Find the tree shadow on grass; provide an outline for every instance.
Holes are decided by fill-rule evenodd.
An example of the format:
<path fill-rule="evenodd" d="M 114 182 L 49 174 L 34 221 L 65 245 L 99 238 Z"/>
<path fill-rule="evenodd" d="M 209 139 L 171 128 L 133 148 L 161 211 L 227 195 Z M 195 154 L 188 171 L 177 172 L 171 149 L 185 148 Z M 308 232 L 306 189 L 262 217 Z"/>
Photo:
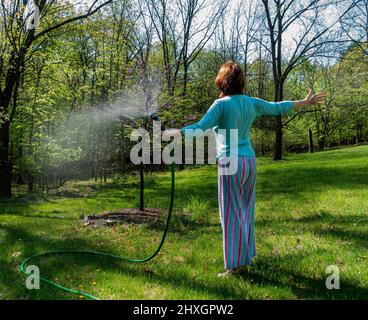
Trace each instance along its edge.
<path fill-rule="evenodd" d="M 285 195 L 290 198 L 299 200 L 305 197 L 312 198 L 315 193 L 325 190 L 330 187 L 346 190 L 349 190 L 368 186 L 368 166 L 359 168 L 329 168 L 307 167 L 296 167 L 273 169 L 267 169 L 260 173 L 257 182 L 258 189 L 257 198 L 260 200 L 267 200 L 276 198 L 281 194 Z"/>
<path fill-rule="evenodd" d="M 173 288 L 182 287 L 193 290 L 218 299 L 246 299 L 253 297 L 251 293 L 235 291 L 225 281 L 218 281 L 215 274 L 213 281 L 206 281 L 192 278 L 178 270 L 166 272 L 154 269 L 154 265 L 160 263 L 160 256 L 154 262 L 143 265 L 135 265 L 105 257 L 99 257 L 92 255 L 81 255 L 75 256 L 61 255 L 50 258 L 45 262 L 44 272 L 52 279 L 58 278 L 63 279 L 70 268 L 75 268 L 79 271 L 88 271 L 101 269 L 118 274 L 122 273 L 142 280 L 147 283 L 159 285 L 168 285 Z M 264 287 L 290 289 L 294 296 L 299 299 L 362 299 L 367 297 L 368 289 L 350 281 L 342 281 L 343 289 L 339 291 L 328 291 L 325 287 L 324 280 L 319 280 L 314 277 L 299 273 L 291 267 L 282 266 L 284 262 L 282 258 L 272 257 L 268 257 L 259 259 L 251 272 L 240 278 L 249 283 Z M 24 230 L 1 226 L 2 230 L 6 231 L 8 241 L 19 238 L 23 240 L 24 258 L 41 251 L 61 249 L 86 249 L 94 251 L 107 252 L 114 254 L 108 246 L 96 245 L 88 241 L 80 239 L 68 240 L 67 244 L 61 240 L 50 239 L 46 240 L 31 234 Z M 33 292 L 26 290 L 24 283 L 24 278 L 17 270 L 20 261 L 9 263 L 4 256 L 0 260 L 1 265 L 5 268 L 0 274 L 0 279 L 10 297 L 38 299 L 72 299 L 77 298 L 44 284 L 44 290 Z M 74 279 L 75 286 L 85 281 L 83 272 L 78 279 Z M 148 273 L 144 270 L 152 267 L 152 272 Z M 129 286 L 129 283 L 122 283 L 121 286 Z M 293 260 L 298 260 L 298 256 L 294 256 Z"/>
<path fill-rule="evenodd" d="M 48 237 L 46 238 L 30 233 L 23 228 L 0 225 L 0 229 L 5 233 L 4 243 L 13 243 L 18 240 L 22 241 L 21 250 L 22 258 L 11 258 L 11 253 L 4 248 L 0 261 L 1 268 L 0 273 L 0 280 L 2 284 L 7 290 L 6 294 L 12 297 L 22 298 L 27 296 L 38 295 L 32 291 L 28 291 L 25 287 L 25 277 L 19 272 L 19 266 L 22 260 L 35 254 L 48 251 L 63 250 L 88 250 L 102 252 L 112 253 L 111 248 L 100 245 L 95 245 L 93 242 L 81 239 L 58 240 Z M 53 279 L 61 276 L 65 271 L 69 267 L 81 259 L 78 257 L 73 258 L 61 255 L 58 259 L 59 261 L 53 266 L 56 268 L 48 267 L 45 273 L 51 272 Z M 65 299 L 65 293 L 58 291 L 54 299 Z M 87 262 L 93 265 L 93 261 L 97 261 L 96 256 L 92 256 Z M 45 293 L 44 299 L 48 299 L 48 294 Z M 60 259 L 65 260 L 65 263 L 60 263 Z M 32 261 L 32 263 L 39 261 L 39 260 Z"/>
<path fill-rule="evenodd" d="M 334 299 L 342 300 L 359 299 L 365 299 L 368 295 L 368 287 L 363 287 L 358 283 L 351 280 L 343 279 L 341 281 L 341 290 L 328 290 L 326 287 L 326 280 L 328 275 L 322 274 L 319 279 L 313 276 L 295 271 L 291 263 L 290 267 L 280 266 L 283 262 L 282 258 L 272 257 L 262 257 L 261 259 L 257 260 L 256 265 L 252 267 L 252 271 L 240 276 L 244 280 L 262 286 L 266 286 L 289 289 L 297 299 L 327 300 Z M 298 260 L 298 256 L 294 255 L 291 259 Z"/>
<path fill-rule="evenodd" d="M 359 246 L 364 249 L 368 247 L 368 229 L 364 230 L 356 227 L 361 226 L 368 226 L 368 216 L 360 215 L 334 215 L 326 211 L 321 211 L 312 215 L 300 218 L 286 218 L 280 217 L 276 219 L 272 219 L 268 218 L 264 219 L 257 219 L 256 225 L 260 228 L 272 228 L 276 225 L 280 226 L 280 225 L 284 224 L 288 225 L 292 222 L 295 233 L 296 234 L 305 232 L 305 226 L 308 225 L 308 231 L 313 233 L 318 236 L 327 237 L 332 237 L 338 240 L 346 241 Z"/>
<path fill-rule="evenodd" d="M 301 166 L 291 166 L 289 167 L 272 165 L 272 167 L 264 167 L 263 170 L 259 170 L 257 180 L 257 200 L 267 201 L 268 200 L 276 199 L 281 195 L 289 198 L 290 200 L 297 201 L 313 199 L 317 193 L 332 187 L 344 190 L 349 190 L 364 187 L 366 188 L 368 184 L 368 166 L 362 166 L 358 168 L 350 167 L 346 168 L 342 167 L 323 167 Z M 217 207 L 217 183 L 216 179 L 208 179 L 208 173 L 201 173 L 195 177 L 200 179 L 203 174 L 203 181 L 188 183 L 184 183 L 177 187 L 177 194 L 181 194 L 176 198 L 179 205 L 189 202 L 192 196 L 209 200 L 212 208 Z M 169 192 L 169 187 L 163 186 L 163 191 Z"/>
<path fill-rule="evenodd" d="M 67 270 L 73 267 L 80 271 L 87 269 L 91 270 L 103 269 L 110 272 L 119 273 L 123 273 L 133 277 L 138 277 L 143 280 L 158 284 L 169 284 L 174 287 L 180 286 L 191 279 L 183 279 L 183 275 L 162 275 L 155 273 L 147 273 L 142 267 L 146 268 L 153 265 L 149 263 L 142 265 L 133 264 L 115 259 L 93 255 L 88 255 L 81 254 L 74 256 L 66 254 L 64 255 L 57 255 L 50 258 L 44 257 L 30 262 L 37 265 L 41 259 L 43 266 L 42 273 L 51 279 L 62 279 L 68 271 Z M 24 230 L 14 228 L 5 226 L 0 226 L 0 230 L 6 231 L 7 236 L 5 240 L 10 241 L 17 239 L 22 239 L 23 243 L 23 258 L 28 257 L 34 254 L 47 251 L 62 250 L 66 248 L 73 250 L 89 250 L 101 252 L 108 252 L 117 255 L 117 252 L 112 252 L 111 248 L 103 246 L 97 246 L 90 242 L 81 239 L 69 240 L 66 244 L 63 240 L 47 239 L 41 238 L 37 235 L 33 235 Z M 12 298 L 25 299 L 72 299 L 77 297 L 43 284 L 45 291 L 28 291 L 25 287 L 25 277 L 17 270 L 22 259 L 8 263 L 4 255 L 0 260 L 3 269 L 0 273 L 1 286 L 6 288 L 6 294 Z M 224 298 L 231 295 L 232 290 L 225 285 L 221 288 L 219 296 Z M 196 289 L 200 291 L 208 291 L 212 287 L 211 285 L 205 286 L 192 282 Z M 73 283 L 76 283 L 75 289 L 79 283 L 84 283 L 83 274 L 80 279 L 74 279 Z M 213 293 L 217 292 L 219 286 L 213 286 Z M 155 263 L 160 263 L 159 258 Z"/>

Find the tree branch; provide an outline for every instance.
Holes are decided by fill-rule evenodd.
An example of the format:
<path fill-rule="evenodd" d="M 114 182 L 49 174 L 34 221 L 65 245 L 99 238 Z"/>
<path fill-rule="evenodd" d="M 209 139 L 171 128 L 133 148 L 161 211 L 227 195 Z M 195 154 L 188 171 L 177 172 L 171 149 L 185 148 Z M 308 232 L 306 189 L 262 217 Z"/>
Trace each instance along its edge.
<path fill-rule="evenodd" d="M 94 2 L 89 9 L 87 13 L 79 16 L 67 19 L 60 23 L 46 29 L 35 35 L 34 38 L 35 39 L 39 38 L 47 34 L 64 26 L 73 22 L 85 19 L 93 15 L 101 9 L 112 2 L 114 0 L 108 0 L 98 6 L 94 9 L 93 8 L 97 1 L 97 0 L 94 1 Z"/>

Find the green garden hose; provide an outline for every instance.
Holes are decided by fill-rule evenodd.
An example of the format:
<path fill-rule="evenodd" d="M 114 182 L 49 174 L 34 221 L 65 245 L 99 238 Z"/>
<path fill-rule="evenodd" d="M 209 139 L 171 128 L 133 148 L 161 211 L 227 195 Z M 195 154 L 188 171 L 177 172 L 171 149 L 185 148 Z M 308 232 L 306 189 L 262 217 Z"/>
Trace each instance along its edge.
<path fill-rule="evenodd" d="M 172 164 L 171 173 L 172 178 L 170 206 L 165 228 L 162 239 L 156 251 L 150 256 L 144 259 L 131 259 L 106 253 L 84 250 L 63 250 L 51 251 L 33 255 L 25 260 L 20 266 L 20 271 L 27 276 L 31 276 L 31 274 L 26 272 L 26 268 L 29 262 L 34 259 L 42 257 L 58 255 L 77 254 L 102 256 L 111 258 L 123 261 L 130 263 L 144 263 L 148 262 L 153 259 L 158 255 L 162 248 L 164 244 L 167 235 L 172 214 L 174 205 L 175 185 L 175 164 Z M 48 279 L 43 277 L 39 277 L 39 280 L 64 291 L 70 293 L 85 297 L 85 298 L 95 300 L 99 300 L 98 298 L 84 292 L 67 288 L 52 281 Z"/>

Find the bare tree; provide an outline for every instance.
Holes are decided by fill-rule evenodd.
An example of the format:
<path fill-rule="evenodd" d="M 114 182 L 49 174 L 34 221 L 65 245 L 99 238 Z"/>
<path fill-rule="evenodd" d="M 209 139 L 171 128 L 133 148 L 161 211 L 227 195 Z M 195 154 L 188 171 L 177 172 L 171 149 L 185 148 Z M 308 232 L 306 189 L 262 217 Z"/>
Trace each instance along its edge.
<path fill-rule="evenodd" d="M 189 77 L 189 69 L 191 65 L 211 39 L 217 29 L 218 24 L 226 9 L 229 1 L 214 0 L 210 1 L 206 0 L 178 0 L 174 1 L 164 0 L 145 0 L 147 8 L 154 25 L 156 33 L 162 48 L 164 65 L 164 70 L 166 77 L 166 82 L 170 93 L 173 94 L 175 90 L 181 70 L 183 71 L 183 77 L 182 95 L 186 97 Z"/>
<path fill-rule="evenodd" d="M 252 57 L 258 50 L 255 41 L 256 35 L 259 31 L 262 24 L 260 17 L 261 10 L 259 5 L 257 5 L 256 0 L 246 0 L 239 2 L 233 10 L 231 19 L 228 18 L 229 15 L 223 15 L 219 24 L 219 27 L 215 35 L 216 45 L 220 46 L 217 51 L 222 52 L 222 60 L 232 60 L 242 63 L 246 78 L 246 87 L 247 89 L 248 75 L 248 70 L 251 66 L 250 62 Z M 228 23 L 229 19 L 232 23 Z"/>
<path fill-rule="evenodd" d="M 336 57 L 337 45 L 347 44 L 348 40 L 343 38 L 338 27 L 339 22 L 355 7 L 357 1 L 338 0 L 333 2 L 325 0 L 310 0 L 301 2 L 293 0 L 286 1 L 280 0 L 268 1 L 270 0 L 262 0 L 264 11 L 265 21 L 268 33 L 269 41 L 263 44 L 264 48 L 269 51 L 272 61 L 275 95 L 275 101 L 282 101 L 284 98 L 284 85 L 288 76 L 292 70 L 306 61 L 312 58 L 322 58 L 334 56 Z M 275 160 L 281 160 L 283 151 L 283 129 L 285 125 L 280 115 L 276 119 L 276 127 Z M 333 21 L 327 22 L 335 12 L 336 17 Z M 288 35 L 292 36 L 292 42 L 287 44 Z M 294 32 L 290 33 L 290 28 L 294 28 Z M 329 15 L 329 19 L 325 18 Z"/>
<path fill-rule="evenodd" d="M 341 26 L 348 36 L 353 42 L 355 44 L 361 48 L 364 53 L 368 55 L 368 0 L 361 0 L 357 1 L 356 5 L 353 9 L 349 11 L 347 15 L 341 19 Z"/>
<path fill-rule="evenodd" d="M 176 32 L 176 28 L 178 16 L 178 11 L 173 2 L 168 0 L 144 0 L 156 33 L 162 48 L 163 62 L 167 88 L 170 94 L 173 94 L 175 90 L 176 79 L 174 79 L 174 74 L 178 74 L 174 71 L 180 67 L 180 61 L 177 55 L 176 45 L 178 42 L 178 35 Z"/>
<path fill-rule="evenodd" d="M 176 31 L 179 36 L 176 47 L 179 53 L 177 58 L 182 62 L 183 70 L 183 88 L 182 95 L 186 97 L 189 77 L 189 70 L 190 66 L 211 39 L 215 32 L 219 22 L 227 7 L 230 0 L 214 0 L 210 1 L 206 0 L 177 0 L 176 4 L 179 10 L 180 20 L 180 26 Z M 175 77 L 177 77 L 180 68 L 175 69 Z"/>
<path fill-rule="evenodd" d="M 0 26 L 2 43 L 0 49 L 0 162 L 0 198 L 6 198 L 11 197 L 12 167 L 10 162 L 9 153 L 10 129 L 11 123 L 16 111 L 16 103 L 12 103 L 17 97 L 20 80 L 25 71 L 27 56 L 31 54 L 35 47 L 41 48 L 46 38 L 54 32 L 74 22 L 88 18 L 113 1 L 111 0 L 96 0 L 85 3 L 78 1 L 79 10 L 71 15 L 66 15 L 65 12 L 70 12 L 70 4 L 67 2 L 60 3 L 55 0 L 42 0 L 34 1 L 35 7 L 41 18 L 41 28 L 28 28 L 27 25 L 32 14 L 32 12 L 27 13 L 27 5 L 28 1 L 14 0 L 0 0 Z M 52 17 L 57 19 L 46 19 Z M 37 19 L 38 15 L 33 18 Z"/>

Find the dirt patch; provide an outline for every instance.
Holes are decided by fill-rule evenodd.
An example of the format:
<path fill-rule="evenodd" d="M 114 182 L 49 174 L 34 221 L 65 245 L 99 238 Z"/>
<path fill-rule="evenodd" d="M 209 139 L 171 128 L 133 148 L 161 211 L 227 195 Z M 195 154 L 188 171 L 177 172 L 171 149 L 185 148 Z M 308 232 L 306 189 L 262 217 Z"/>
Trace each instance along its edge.
<path fill-rule="evenodd" d="M 98 215 L 88 216 L 81 221 L 84 226 L 99 227 L 113 226 L 120 223 L 142 224 L 145 223 L 154 223 L 160 221 L 161 216 L 166 213 L 167 209 L 158 209 L 148 208 L 144 211 L 140 211 L 140 210 L 136 208 L 130 209 L 123 209 L 116 211 L 110 212 L 106 212 Z"/>

